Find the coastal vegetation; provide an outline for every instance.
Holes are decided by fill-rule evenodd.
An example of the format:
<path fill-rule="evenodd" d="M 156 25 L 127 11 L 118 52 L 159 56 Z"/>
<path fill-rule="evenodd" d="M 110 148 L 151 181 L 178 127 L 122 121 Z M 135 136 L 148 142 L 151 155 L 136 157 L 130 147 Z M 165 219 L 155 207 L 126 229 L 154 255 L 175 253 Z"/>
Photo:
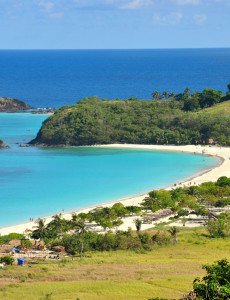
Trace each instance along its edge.
<path fill-rule="evenodd" d="M 197 144 L 216 143 L 226 145 L 230 145 L 230 117 L 229 110 L 224 110 L 230 106 L 230 91 L 228 86 L 228 91 L 224 96 L 222 92 L 211 89 L 206 89 L 199 93 L 197 92 L 193 93 L 187 88 L 183 93 L 177 94 L 172 93 L 161 95 L 155 91 L 153 94 L 153 100 L 140 100 L 136 98 L 108 100 L 92 97 L 81 100 L 75 105 L 69 106 L 64 106 L 57 110 L 54 115 L 45 120 L 36 138 L 30 143 L 35 145 L 58 146 L 71 145 L 76 146 L 102 144 L 124 143 L 137 144 Z"/>
<path fill-rule="evenodd" d="M 64 219 L 62 215 L 54 215 L 52 219 L 47 225 L 44 219 L 37 219 L 33 232 L 27 232 L 27 237 L 44 242 L 49 249 L 64 249 L 66 254 L 57 260 L 33 260 L 21 269 L 12 264 L 11 256 L 4 255 L 1 261 L 8 264 L 5 270 L 0 270 L 0 295 L 4 299 L 13 299 L 17 294 L 17 299 L 90 299 L 99 299 L 131 299 L 201 299 L 228 299 L 230 294 L 229 287 L 229 262 L 230 257 L 226 249 L 230 248 L 230 212 L 227 210 L 217 215 L 212 214 L 210 208 L 222 209 L 230 204 L 230 178 L 223 176 L 215 182 L 207 182 L 198 186 L 176 187 L 170 191 L 164 190 L 152 190 L 139 206 L 125 206 L 121 203 L 117 203 L 110 207 L 99 207 L 86 213 L 73 214 L 70 220 Z M 150 213 L 157 213 L 166 209 L 172 212 L 166 223 L 162 223 L 143 231 L 141 221 Z M 182 221 L 191 213 L 204 217 L 206 221 L 205 226 L 196 228 L 178 227 L 170 225 L 178 219 Z M 27 249 L 32 247 L 32 243 L 22 235 L 12 234 L 0 237 L 0 245 L 16 239 L 21 239 L 21 249 Z M 123 220 L 131 215 L 134 219 L 136 230 L 118 230 Z M 92 229 L 98 226 L 102 227 L 103 231 L 97 232 Z M 189 294 L 196 298 L 187 298 Z M 35 288 L 39 293 L 33 294 Z"/>

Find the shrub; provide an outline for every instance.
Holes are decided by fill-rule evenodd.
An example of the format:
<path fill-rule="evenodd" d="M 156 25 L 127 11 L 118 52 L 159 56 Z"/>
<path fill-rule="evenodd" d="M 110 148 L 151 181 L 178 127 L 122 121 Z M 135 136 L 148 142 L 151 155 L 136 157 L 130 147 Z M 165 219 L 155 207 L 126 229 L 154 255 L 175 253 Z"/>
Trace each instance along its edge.
<path fill-rule="evenodd" d="M 225 231 L 224 233 L 225 226 L 224 222 L 221 220 L 216 220 L 218 221 L 213 220 L 209 220 L 207 224 L 207 229 L 211 238 L 212 236 L 213 238 L 218 237 L 225 237 Z"/>
<path fill-rule="evenodd" d="M 217 181 L 217 185 L 222 187 L 229 186 L 230 186 L 230 178 L 229 178 L 225 176 L 221 176 Z"/>
<path fill-rule="evenodd" d="M 205 275 L 202 279 L 196 278 L 193 283 L 194 292 L 195 292 L 198 299 L 211 300 L 221 300 L 221 299 L 225 300 L 229 299 L 230 295 L 230 265 L 226 258 L 219 261 L 212 265 L 203 265 L 202 268 L 206 270 L 207 275 Z"/>
<path fill-rule="evenodd" d="M 163 231 L 158 231 L 157 233 L 153 235 L 152 240 L 155 245 L 166 245 L 170 243 L 171 238 L 169 234 L 167 232 Z"/>
<path fill-rule="evenodd" d="M 5 256 L 0 258 L 0 263 L 6 263 L 8 265 L 12 265 L 14 261 L 15 260 L 11 257 L 9 256 Z"/>
<path fill-rule="evenodd" d="M 142 245 L 152 245 L 152 241 L 151 236 L 147 233 L 146 232 L 142 234 L 140 232 L 139 235 L 138 235 Z"/>
<path fill-rule="evenodd" d="M 225 198 L 218 200 L 215 205 L 217 207 L 223 207 L 229 205 L 230 205 L 230 198 Z"/>
<path fill-rule="evenodd" d="M 26 249 L 34 247 L 33 246 L 32 242 L 28 240 L 21 240 L 21 248 Z"/>

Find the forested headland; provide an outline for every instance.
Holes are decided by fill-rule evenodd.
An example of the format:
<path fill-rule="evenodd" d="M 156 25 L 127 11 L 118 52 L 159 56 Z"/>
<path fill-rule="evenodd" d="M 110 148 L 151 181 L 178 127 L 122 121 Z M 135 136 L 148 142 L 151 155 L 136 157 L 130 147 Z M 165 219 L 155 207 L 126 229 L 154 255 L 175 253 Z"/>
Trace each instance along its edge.
<path fill-rule="evenodd" d="M 97 97 L 90 97 L 79 101 L 76 105 L 68 106 L 64 106 L 57 110 L 54 115 L 50 117 L 45 121 L 36 138 L 30 144 L 50 146 L 79 146 L 101 144 L 126 143 L 133 144 L 203 144 L 211 142 L 226 145 L 230 145 L 230 83 L 226 94 L 209 88 L 199 92 L 192 93 L 187 87 L 183 93 L 176 94 L 164 92 L 161 94 L 154 90 L 152 100 L 140 100 L 136 98 L 131 98 L 123 100 L 116 99 L 112 100 L 100 99 Z"/>

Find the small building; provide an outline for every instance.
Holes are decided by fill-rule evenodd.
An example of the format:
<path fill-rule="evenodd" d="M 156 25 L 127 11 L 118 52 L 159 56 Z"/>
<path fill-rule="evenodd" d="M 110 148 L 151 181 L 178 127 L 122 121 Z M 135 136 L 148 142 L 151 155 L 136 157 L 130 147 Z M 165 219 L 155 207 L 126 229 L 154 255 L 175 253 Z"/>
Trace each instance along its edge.
<path fill-rule="evenodd" d="M 215 141 L 211 138 L 210 137 L 207 141 L 208 144 L 213 144 L 214 142 Z"/>

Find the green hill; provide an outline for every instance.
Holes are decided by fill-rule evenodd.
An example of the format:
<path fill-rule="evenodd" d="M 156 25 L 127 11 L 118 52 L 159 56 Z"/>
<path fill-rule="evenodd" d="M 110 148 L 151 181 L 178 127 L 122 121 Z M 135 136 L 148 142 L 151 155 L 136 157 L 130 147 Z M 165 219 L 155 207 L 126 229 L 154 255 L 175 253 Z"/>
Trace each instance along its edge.
<path fill-rule="evenodd" d="M 222 103 L 220 103 L 212 107 L 210 107 L 202 111 L 202 113 L 206 113 L 206 115 L 215 116 L 217 115 L 229 117 L 230 115 L 230 100 L 227 101 Z"/>
<path fill-rule="evenodd" d="M 230 145 L 230 100 L 212 105 L 217 102 L 216 100 L 209 103 L 201 102 L 203 107 L 198 106 L 194 107 L 193 102 L 197 101 L 198 93 L 188 95 L 184 94 L 163 101 L 141 100 L 134 98 L 123 100 L 101 100 L 96 97 L 86 98 L 71 106 L 64 106 L 55 112 L 55 114 L 47 119 L 44 123 L 37 136 L 30 144 L 50 146 L 62 146 L 71 145 L 75 146 L 116 143 L 145 144 L 191 144 L 207 142 L 210 138 L 217 142 Z M 221 95 L 217 100 L 221 101 Z"/>

